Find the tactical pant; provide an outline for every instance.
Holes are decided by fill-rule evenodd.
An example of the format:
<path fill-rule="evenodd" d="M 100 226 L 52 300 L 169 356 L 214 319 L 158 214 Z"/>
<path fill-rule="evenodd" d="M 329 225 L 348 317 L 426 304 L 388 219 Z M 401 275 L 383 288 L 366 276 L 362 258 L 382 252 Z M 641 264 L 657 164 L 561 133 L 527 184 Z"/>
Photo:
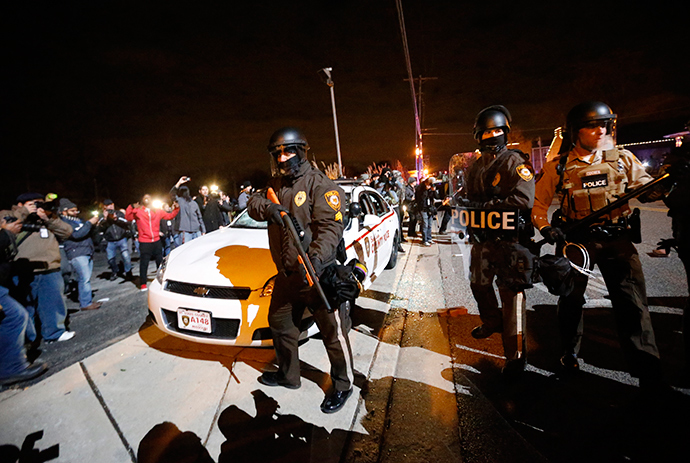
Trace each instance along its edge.
<path fill-rule="evenodd" d="M 524 358 L 525 354 L 526 301 L 524 291 L 510 284 L 507 277 L 508 266 L 510 263 L 511 243 L 501 242 L 474 243 L 471 250 L 470 273 L 471 290 L 478 306 L 482 323 L 492 331 L 501 331 L 505 357 L 508 361 Z M 499 308 L 493 284 L 495 278 L 503 307 Z"/>
<path fill-rule="evenodd" d="M 314 319 L 321 333 L 331 365 L 330 375 L 335 390 L 342 391 L 351 389 L 354 379 L 352 351 L 347 333 L 347 314 L 340 310 L 328 313 L 315 288 L 308 286 L 300 273 L 291 273 L 288 277 L 282 271 L 277 276 L 269 308 L 268 319 L 272 334 L 279 372 L 291 385 L 300 385 L 300 369 L 298 351 L 298 343 L 300 332 L 300 325 L 306 307 L 312 310 Z"/>
<path fill-rule="evenodd" d="M 647 304 L 645 279 L 637 251 L 628 237 L 624 235 L 618 237 L 600 240 L 591 239 L 582 243 L 588 251 L 592 269 L 596 263 L 600 269 L 611 299 L 620 343 L 629 366 L 630 373 L 643 379 L 658 379 L 661 374 L 660 360 Z M 575 280 L 575 288 L 570 295 L 560 298 L 558 304 L 558 315 L 562 346 L 564 353 L 577 355 L 579 351 L 583 332 L 583 308 L 588 277 L 576 271 Z"/>

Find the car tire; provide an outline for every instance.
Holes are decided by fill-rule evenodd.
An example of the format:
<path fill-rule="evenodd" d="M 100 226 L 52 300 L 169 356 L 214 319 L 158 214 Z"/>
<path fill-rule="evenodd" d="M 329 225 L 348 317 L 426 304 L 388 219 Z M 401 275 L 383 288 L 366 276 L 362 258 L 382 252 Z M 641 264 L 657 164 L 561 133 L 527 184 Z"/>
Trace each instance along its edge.
<path fill-rule="evenodd" d="M 400 237 L 396 231 L 394 238 L 391 254 L 389 261 L 384 269 L 392 269 L 396 267 L 398 256 L 398 249 L 400 242 Z"/>

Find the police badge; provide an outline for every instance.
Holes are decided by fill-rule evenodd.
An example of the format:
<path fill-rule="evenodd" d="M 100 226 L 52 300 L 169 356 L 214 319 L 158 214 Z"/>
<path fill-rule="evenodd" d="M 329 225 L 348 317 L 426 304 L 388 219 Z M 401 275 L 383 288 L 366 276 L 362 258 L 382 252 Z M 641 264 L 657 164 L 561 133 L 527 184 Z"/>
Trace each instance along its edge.
<path fill-rule="evenodd" d="M 306 196 L 307 196 L 305 191 L 300 191 L 295 195 L 294 199 L 296 206 L 299 207 L 306 201 Z"/>

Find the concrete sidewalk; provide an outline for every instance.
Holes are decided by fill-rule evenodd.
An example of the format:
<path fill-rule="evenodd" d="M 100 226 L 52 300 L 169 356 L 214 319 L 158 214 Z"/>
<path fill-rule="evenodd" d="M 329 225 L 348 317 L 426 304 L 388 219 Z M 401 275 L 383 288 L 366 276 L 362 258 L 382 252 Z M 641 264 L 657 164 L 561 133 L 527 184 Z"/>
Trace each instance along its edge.
<path fill-rule="evenodd" d="M 25 389 L 9 389 L 0 393 L 0 452 L 9 461 L 16 461 L 22 448 L 41 454 L 36 461 L 120 463 L 137 460 L 137 454 L 146 456 L 139 461 L 154 461 L 153 456 L 167 450 L 179 457 L 184 451 L 208 452 L 213 461 L 309 461 L 461 461 L 456 397 L 461 396 L 464 411 L 483 414 L 474 418 L 480 422 L 500 424 L 489 429 L 518 441 L 522 440 L 453 365 L 444 328 L 437 313 L 468 303 L 462 281 L 443 282 L 440 269 L 450 261 L 452 245 L 425 247 L 407 244 L 395 270 L 385 272 L 358 302 L 353 314 L 356 324 L 350 336 L 357 375 L 354 395 L 341 411 L 330 416 L 320 412 L 319 405 L 330 385 L 328 360 L 322 342 L 314 338 L 300 347 L 303 381 L 300 390 L 266 387 L 255 381 L 263 369 L 273 364 L 273 349 L 223 348 L 186 342 L 166 335 L 150 324 L 135 334 Z M 421 329 L 430 342 L 423 346 L 406 341 L 406 330 Z M 424 405 L 425 412 L 411 418 L 403 413 L 410 402 Z M 420 455 L 403 458 L 405 448 L 425 448 L 424 459 Z M 414 325 L 410 315 L 426 313 L 428 323 Z M 468 397 L 476 399 L 476 406 L 467 406 Z M 379 448 L 375 456 L 364 449 Z M 527 446 L 523 448 L 527 455 L 535 456 Z M 430 444 L 429 436 L 442 436 Z M 171 461 L 167 455 L 159 461 Z"/>

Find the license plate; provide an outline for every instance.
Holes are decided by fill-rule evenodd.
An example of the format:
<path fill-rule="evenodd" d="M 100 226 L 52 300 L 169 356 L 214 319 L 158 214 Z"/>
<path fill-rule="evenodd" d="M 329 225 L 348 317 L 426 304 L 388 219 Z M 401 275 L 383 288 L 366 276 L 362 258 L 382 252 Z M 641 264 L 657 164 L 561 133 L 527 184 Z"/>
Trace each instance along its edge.
<path fill-rule="evenodd" d="M 178 328 L 197 332 L 212 333 L 211 314 L 207 312 L 185 309 L 177 309 Z"/>

